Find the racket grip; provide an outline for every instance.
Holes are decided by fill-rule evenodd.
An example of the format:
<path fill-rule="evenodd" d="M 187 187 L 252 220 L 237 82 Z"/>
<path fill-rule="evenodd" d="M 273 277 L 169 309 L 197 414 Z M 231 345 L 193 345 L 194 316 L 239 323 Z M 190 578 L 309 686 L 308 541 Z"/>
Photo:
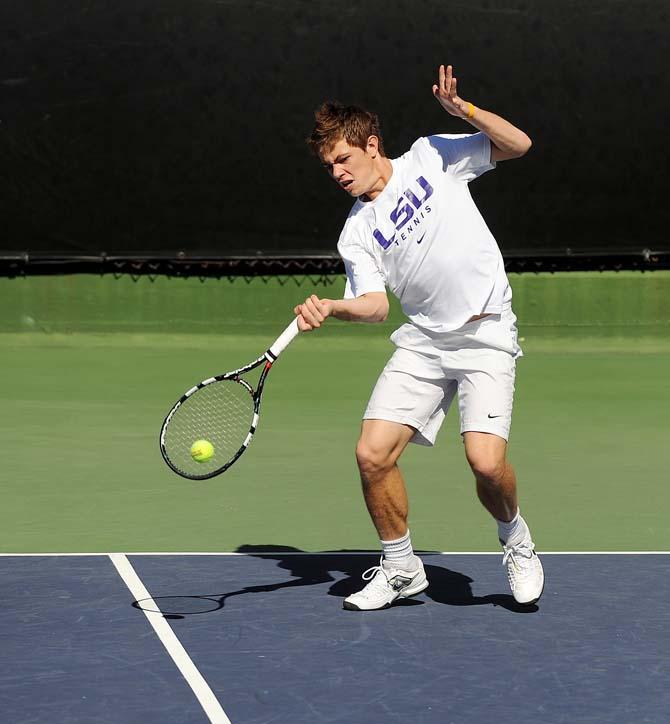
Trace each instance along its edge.
<path fill-rule="evenodd" d="M 299 333 L 298 322 L 296 316 L 273 344 L 269 347 L 268 352 L 275 360 L 293 340 Z"/>

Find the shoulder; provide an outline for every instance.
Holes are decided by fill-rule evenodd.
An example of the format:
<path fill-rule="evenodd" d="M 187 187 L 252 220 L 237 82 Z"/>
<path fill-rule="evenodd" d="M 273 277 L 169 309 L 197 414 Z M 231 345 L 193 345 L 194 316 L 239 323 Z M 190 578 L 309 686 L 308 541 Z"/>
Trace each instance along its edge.
<path fill-rule="evenodd" d="M 481 132 L 467 134 L 437 134 L 429 136 L 424 139 L 431 152 L 438 155 L 446 160 L 454 161 L 467 156 L 480 154 L 485 150 L 490 149 L 490 142 L 487 136 Z"/>
<path fill-rule="evenodd" d="M 442 170 L 461 180 L 468 182 L 490 169 L 495 168 L 495 162 L 491 158 L 491 143 L 489 137 L 482 132 L 468 134 L 437 134 L 426 137 L 422 146 L 423 152 L 431 157 L 441 165 Z"/>
<path fill-rule="evenodd" d="M 447 134 L 434 134 L 417 138 L 412 144 L 409 150 L 397 159 L 397 161 L 407 161 L 416 158 L 423 158 L 452 153 L 458 154 L 465 148 L 475 148 L 490 143 L 488 137 L 481 131 L 475 133 Z"/>
<path fill-rule="evenodd" d="M 343 226 L 337 245 L 338 251 L 342 252 L 348 249 L 365 246 L 364 240 L 367 236 L 366 232 L 374 222 L 369 210 L 364 203 L 356 200 Z"/>
<path fill-rule="evenodd" d="M 429 157 L 429 137 L 418 137 L 412 144 L 408 151 L 401 156 L 399 160 L 402 162 L 409 163 L 424 160 Z"/>
<path fill-rule="evenodd" d="M 445 170 L 455 155 L 456 147 L 462 138 L 467 138 L 469 134 L 437 134 L 417 138 L 403 158 L 410 164 L 429 165 L 435 165 L 439 164 Z"/>

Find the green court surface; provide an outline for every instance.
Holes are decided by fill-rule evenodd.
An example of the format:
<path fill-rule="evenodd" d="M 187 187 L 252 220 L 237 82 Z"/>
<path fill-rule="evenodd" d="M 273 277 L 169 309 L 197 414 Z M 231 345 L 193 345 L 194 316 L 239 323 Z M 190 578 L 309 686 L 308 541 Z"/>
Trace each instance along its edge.
<path fill-rule="evenodd" d="M 268 379 L 259 430 L 248 452 L 223 476 L 198 484 L 178 478 L 162 463 L 157 440 L 161 421 L 174 400 L 196 381 L 243 364 L 264 351 L 290 319 L 292 306 L 311 292 L 334 297 L 342 295 L 342 278 L 325 287 L 307 279 L 235 281 L 66 276 L 0 280 L 0 343 L 2 351 L 0 446 L 3 462 L 3 494 L 0 509 L 0 551 L 228 551 L 243 545 L 286 545 L 306 550 L 375 549 L 379 546 L 362 502 L 353 453 L 361 415 L 374 380 L 393 349 L 387 335 L 403 320 L 396 307 L 384 325 L 352 325 L 331 321 L 320 332 L 300 336 L 279 360 Z M 670 273 L 524 275 L 511 277 L 525 356 L 519 363 L 510 452 L 519 480 L 522 510 L 532 526 L 539 550 L 667 550 L 670 382 Z M 418 549 L 480 551 L 497 549 L 496 530 L 477 501 L 452 410 L 435 449 L 410 446 L 401 463 L 409 485 L 413 542 Z"/>

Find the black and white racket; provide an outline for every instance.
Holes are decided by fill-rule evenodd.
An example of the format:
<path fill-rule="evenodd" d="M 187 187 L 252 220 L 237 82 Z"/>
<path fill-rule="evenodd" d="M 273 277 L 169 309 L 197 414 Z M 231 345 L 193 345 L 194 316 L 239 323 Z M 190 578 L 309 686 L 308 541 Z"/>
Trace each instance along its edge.
<path fill-rule="evenodd" d="M 164 420 L 160 434 L 160 449 L 165 462 L 175 473 L 192 480 L 202 480 L 214 477 L 228 469 L 246 450 L 258 426 L 261 398 L 266 377 L 274 362 L 299 332 L 296 317 L 265 353 L 249 364 L 225 374 L 209 378 L 187 390 L 172 408 Z M 241 375 L 262 365 L 264 366 L 255 390 Z M 204 452 L 192 449 L 195 442 L 207 442 Z"/>

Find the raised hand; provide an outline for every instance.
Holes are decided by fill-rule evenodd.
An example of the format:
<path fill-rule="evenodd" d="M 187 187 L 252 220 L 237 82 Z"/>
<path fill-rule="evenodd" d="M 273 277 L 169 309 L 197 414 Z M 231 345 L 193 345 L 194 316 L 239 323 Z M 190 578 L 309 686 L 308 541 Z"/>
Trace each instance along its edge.
<path fill-rule="evenodd" d="M 463 118 L 467 118 L 472 104 L 461 99 L 457 93 L 457 80 L 453 75 L 453 70 L 451 65 L 440 65 L 438 75 L 438 83 L 433 85 L 432 90 L 435 97 L 443 108 L 452 115 Z"/>

